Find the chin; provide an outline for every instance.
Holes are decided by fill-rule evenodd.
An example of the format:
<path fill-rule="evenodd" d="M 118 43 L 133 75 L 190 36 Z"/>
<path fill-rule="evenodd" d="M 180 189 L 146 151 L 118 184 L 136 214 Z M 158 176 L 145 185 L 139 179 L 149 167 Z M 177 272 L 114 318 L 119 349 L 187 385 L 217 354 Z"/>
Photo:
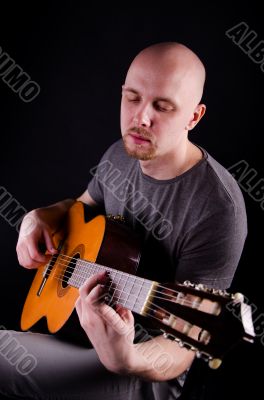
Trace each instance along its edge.
<path fill-rule="evenodd" d="M 125 139 L 124 137 L 123 140 L 124 147 L 128 155 L 136 159 L 144 161 L 151 160 L 155 158 L 156 156 L 156 152 L 154 148 L 147 149 L 143 149 L 140 145 L 134 145 L 130 146 Z"/>

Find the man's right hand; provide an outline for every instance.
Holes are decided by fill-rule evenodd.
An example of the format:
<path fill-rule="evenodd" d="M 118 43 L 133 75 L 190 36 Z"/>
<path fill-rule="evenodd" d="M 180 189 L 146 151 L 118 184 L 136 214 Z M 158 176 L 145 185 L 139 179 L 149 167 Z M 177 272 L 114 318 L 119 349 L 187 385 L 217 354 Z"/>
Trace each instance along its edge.
<path fill-rule="evenodd" d="M 50 259 L 51 255 L 56 254 L 57 250 L 56 250 L 53 242 L 52 235 L 57 229 L 68 210 L 74 202 L 75 200 L 71 199 L 67 199 L 50 206 L 36 209 L 31 211 L 25 215 L 21 225 L 18 241 L 16 249 L 19 263 L 22 266 L 29 269 L 38 267 L 42 264 L 46 264 Z M 45 254 L 39 249 L 41 244 L 46 250 Z"/>
<path fill-rule="evenodd" d="M 21 226 L 17 245 L 16 249 L 19 263 L 24 267 L 29 269 L 38 267 L 42 264 L 46 263 L 50 260 L 50 255 L 54 254 L 58 251 L 55 248 L 52 238 L 52 230 L 51 225 L 46 222 L 50 219 L 52 211 L 48 208 L 39 209 L 33 210 L 26 215 L 23 220 Z M 47 254 L 43 254 L 40 250 L 39 245 L 43 244 L 47 250 Z"/>
<path fill-rule="evenodd" d="M 68 211 L 75 201 L 74 199 L 66 199 L 47 207 L 40 208 L 33 210 L 26 214 L 22 222 L 19 235 L 18 242 L 16 247 L 19 264 L 24 267 L 29 269 L 36 268 L 43 264 L 46 264 L 50 259 L 51 255 L 56 254 L 57 250 L 56 250 L 53 242 L 52 235 L 57 229 Z M 76 200 L 82 201 L 82 202 L 91 206 L 96 206 L 96 202 L 92 199 L 87 190 Z M 42 253 L 39 247 L 42 243 L 46 249 L 46 254 Z"/>

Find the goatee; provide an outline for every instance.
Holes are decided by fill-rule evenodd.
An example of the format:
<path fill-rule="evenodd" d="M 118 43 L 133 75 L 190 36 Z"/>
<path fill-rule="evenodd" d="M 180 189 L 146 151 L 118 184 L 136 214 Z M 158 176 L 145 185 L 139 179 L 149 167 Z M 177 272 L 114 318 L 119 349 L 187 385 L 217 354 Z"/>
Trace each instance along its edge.
<path fill-rule="evenodd" d="M 129 141 L 129 133 L 126 133 L 123 137 L 123 141 L 124 147 L 128 155 L 139 160 L 145 161 L 154 159 L 156 155 L 156 149 L 152 142 L 149 142 L 148 148 L 144 148 L 144 145 L 138 144 L 133 145 L 133 150 L 130 146 Z M 149 139 L 143 136 L 142 136 L 142 138 Z M 138 131 L 135 133 L 139 133 Z"/>

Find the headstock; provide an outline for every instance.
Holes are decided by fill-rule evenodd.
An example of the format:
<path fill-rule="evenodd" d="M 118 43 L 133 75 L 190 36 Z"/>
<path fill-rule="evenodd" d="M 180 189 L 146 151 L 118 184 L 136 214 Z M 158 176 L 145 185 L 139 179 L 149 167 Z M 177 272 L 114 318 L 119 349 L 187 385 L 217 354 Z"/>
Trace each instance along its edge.
<path fill-rule="evenodd" d="M 255 335 L 252 320 L 251 307 L 245 303 L 243 295 L 239 293 L 231 294 L 224 290 L 220 290 L 212 289 L 200 284 L 196 285 L 187 281 L 183 284 L 162 284 L 156 283 L 153 287 L 143 310 L 142 314 L 154 319 L 166 338 L 176 341 L 181 346 L 196 352 L 196 356 L 204 359 L 209 362 L 210 368 L 218 368 L 225 353 L 241 340 L 252 342 Z"/>

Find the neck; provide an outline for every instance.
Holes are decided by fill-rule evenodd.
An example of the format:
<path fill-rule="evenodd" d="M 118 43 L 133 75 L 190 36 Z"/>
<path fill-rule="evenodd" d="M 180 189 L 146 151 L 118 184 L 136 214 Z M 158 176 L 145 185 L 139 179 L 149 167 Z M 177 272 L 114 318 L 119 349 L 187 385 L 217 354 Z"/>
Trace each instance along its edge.
<path fill-rule="evenodd" d="M 72 259 L 66 255 L 60 254 L 60 262 L 64 265 L 66 261 L 71 265 L 70 269 L 67 273 L 67 284 L 73 287 L 78 288 L 90 277 L 94 274 L 108 270 L 111 282 L 108 288 L 108 297 L 109 299 L 108 304 L 114 305 L 113 304 L 117 303 L 139 314 L 143 314 L 147 300 L 152 289 L 156 282 L 123 272 L 106 266 L 80 259 Z"/>
<path fill-rule="evenodd" d="M 200 161 L 203 157 L 202 151 L 188 140 L 187 140 L 171 152 L 165 154 L 157 157 L 152 160 L 144 161 L 140 161 L 140 165 L 143 173 L 151 177 L 159 180 L 163 180 L 172 179 L 183 174 L 183 173 L 187 171 Z"/>

